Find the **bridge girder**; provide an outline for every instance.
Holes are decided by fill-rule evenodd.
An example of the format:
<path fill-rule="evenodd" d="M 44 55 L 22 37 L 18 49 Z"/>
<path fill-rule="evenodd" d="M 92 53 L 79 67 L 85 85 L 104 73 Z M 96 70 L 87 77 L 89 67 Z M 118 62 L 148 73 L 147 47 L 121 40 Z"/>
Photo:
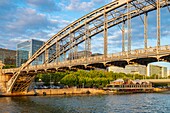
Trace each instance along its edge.
<path fill-rule="evenodd" d="M 94 64 L 89 64 L 88 63 L 87 68 L 93 69 L 98 68 L 105 69 L 106 68 L 105 63 L 92 63 Z"/>
<path fill-rule="evenodd" d="M 159 61 L 158 60 L 158 59 L 154 57 L 150 57 L 146 58 L 141 58 L 133 59 L 129 61 L 130 64 L 133 63 L 131 64 L 136 63 L 142 65 L 146 65 L 146 66 L 150 63 Z"/>
<path fill-rule="evenodd" d="M 84 69 L 85 70 L 86 69 L 86 65 L 74 65 L 76 66 L 72 66 L 71 69 Z"/>
<path fill-rule="evenodd" d="M 166 55 L 161 57 L 160 58 L 161 61 L 170 62 L 170 55 Z"/>
<path fill-rule="evenodd" d="M 124 66 L 128 65 L 128 61 L 124 60 L 118 60 L 120 61 L 116 61 L 108 62 L 107 61 L 106 66 L 112 66 L 110 65 L 121 67 L 126 67 Z"/>

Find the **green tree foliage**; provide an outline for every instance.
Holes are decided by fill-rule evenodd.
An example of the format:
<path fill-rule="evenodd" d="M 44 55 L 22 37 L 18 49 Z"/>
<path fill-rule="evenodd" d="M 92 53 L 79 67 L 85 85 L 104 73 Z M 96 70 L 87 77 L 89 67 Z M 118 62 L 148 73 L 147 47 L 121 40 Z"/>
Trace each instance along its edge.
<path fill-rule="evenodd" d="M 54 85 L 57 85 L 64 76 L 68 74 L 67 72 L 58 72 L 54 73 L 51 73 L 39 74 L 35 77 L 35 81 L 38 82 L 40 80 L 46 83 L 45 84 L 45 85 L 49 85 L 51 80 L 51 82 L 54 82 Z"/>
<path fill-rule="evenodd" d="M 89 71 L 80 70 L 76 72 L 72 72 L 70 76 L 70 74 L 65 76 L 61 81 L 61 83 L 65 84 L 66 86 L 66 84 L 70 86 L 74 86 L 72 85 L 79 87 L 94 87 L 98 88 L 99 87 L 103 87 L 107 85 L 110 81 L 114 80 L 113 77 L 112 72 L 108 72 L 100 71 L 93 70 Z"/>
<path fill-rule="evenodd" d="M 14 65 L 6 65 L 2 67 L 4 68 L 2 69 L 6 69 L 15 68 L 17 67 Z"/>
<path fill-rule="evenodd" d="M 37 82 L 40 78 L 45 84 L 45 85 L 49 85 L 50 81 L 55 83 L 53 84 L 57 85 L 60 81 L 61 84 L 67 85 L 71 87 L 73 86 L 82 87 L 91 87 L 100 88 L 104 87 L 112 81 L 117 79 L 121 78 L 125 80 L 130 79 L 142 79 L 145 77 L 142 75 L 134 74 L 116 73 L 104 71 L 98 70 L 84 71 L 86 70 L 79 70 L 76 72 L 59 72 L 53 73 L 39 74 L 36 76 L 36 80 Z"/>
<path fill-rule="evenodd" d="M 65 85 L 72 86 L 76 86 L 78 83 L 78 77 L 73 73 L 71 73 L 67 75 L 63 78 L 61 78 L 63 79 L 59 82 Z"/>

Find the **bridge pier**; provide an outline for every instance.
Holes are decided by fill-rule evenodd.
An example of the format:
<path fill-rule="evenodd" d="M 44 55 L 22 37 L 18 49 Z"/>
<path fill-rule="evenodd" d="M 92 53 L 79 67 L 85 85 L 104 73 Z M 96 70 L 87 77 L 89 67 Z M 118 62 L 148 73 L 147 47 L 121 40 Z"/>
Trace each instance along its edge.
<path fill-rule="evenodd" d="M 6 76 L 2 73 L 2 69 L 4 65 L 1 60 L 0 63 L 0 93 L 6 92 Z"/>

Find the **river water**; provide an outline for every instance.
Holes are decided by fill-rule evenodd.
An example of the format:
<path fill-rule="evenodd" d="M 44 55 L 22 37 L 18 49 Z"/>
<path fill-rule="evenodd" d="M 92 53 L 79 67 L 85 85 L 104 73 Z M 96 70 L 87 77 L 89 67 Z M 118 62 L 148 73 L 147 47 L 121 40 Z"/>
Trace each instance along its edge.
<path fill-rule="evenodd" d="M 118 95 L 97 95 L 93 96 L 89 95 L 59 96 L 33 96 L 13 97 L 0 97 L 0 113 L 170 113 L 170 94 L 149 93 L 145 94 L 138 94 Z"/>

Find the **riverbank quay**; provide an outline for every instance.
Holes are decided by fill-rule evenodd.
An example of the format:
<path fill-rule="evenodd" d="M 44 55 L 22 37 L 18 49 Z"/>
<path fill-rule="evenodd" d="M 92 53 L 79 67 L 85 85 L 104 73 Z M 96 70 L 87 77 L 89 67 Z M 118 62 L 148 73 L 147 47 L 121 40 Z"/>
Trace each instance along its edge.
<path fill-rule="evenodd" d="M 163 92 L 169 92 L 170 90 L 170 88 L 155 88 L 154 87 L 153 92 L 157 93 L 158 91 L 158 93 Z"/>
<path fill-rule="evenodd" d="M 113 88 L 104 88 L 105 91 L 109 94 L 125 94 L 140 93 L 152 93 L 154 90 L 154 88 L 150 87 L 117 87 Z"/>
<path fill-rule="evenodd" d="M 101 89 L 87 88 L 66 88 L 62 89 L 36 89 L 36 94 L 39 95 L 64 95 L 79 94 L 93 94 L 91 95 L 100 94 L 106 94 L 106 92 L 105 91 Z"/>
<path fill-rule="evenodd" d="M 170 88 L 153 88 L 155 87 L 149 88 L 142 88 L 144 87 L 138 88 L 129 88 L 125 87 L 127 88 L 112 88 L 108 90 L 108 88 L 103 90 L 107 91 L 106 92 L 106 94 L 128 94 L 143 93 L 165 93 L 166 95 L 166 93 L 170 94 Z"/>
<path fill-rule="evenodd" d="M 20 93 L 1 93 L 0 95 L 1 97 L 6 96 L 40 96 L 44 95 L 42 96 L 49 95 L 67 95 L 82 94 L 89 94 L 93 95 L 102 94 L 106 94 L 106 92 L 105 91 L 101 89 L 87 88 L 64 88 L 62 89 L 40 89 L 32 90 L 28 92 Z"/>
<path fill-rule="evenodd" d="M 1 93 L 0 96 L 1 97 L 19 96 L 37 96 L 54 95 L 78 95 L 76 94 L 80 95 L 82 94 L 99 95 L 106 95 L 110 94 L 114 95 L 125 94 L 142 93 L 163 93 L 170 92 L 170 89 L 164 88 L 154 88 L 151 90 L 145 90 L 137 89 L 139 90 L 130 89 L 130 90 L 128 89 L 119 91 L 117 90 L 105 90 L 101 89 L 87 88 L 66 88 L 62 89 L 40 89 L 32 90 L 28 92 L 20 93 Z"/>

